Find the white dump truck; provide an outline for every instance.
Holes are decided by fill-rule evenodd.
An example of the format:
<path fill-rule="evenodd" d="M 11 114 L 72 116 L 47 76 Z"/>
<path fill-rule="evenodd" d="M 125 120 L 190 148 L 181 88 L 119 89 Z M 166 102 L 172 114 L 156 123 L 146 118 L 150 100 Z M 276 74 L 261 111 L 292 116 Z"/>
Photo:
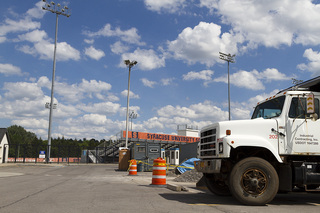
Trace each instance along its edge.
<path fill-rule="evenodd" d="M 215 123 L 205 127 L 201 131 L 200 142 L 198 148 L 198 153 L 200 160 L 195 162 L 195 167 L 198 172 L 202 172 L 208 189 L 214 194 L 223 196 L 231 195 L 244 204 L 251 205 L 264 205 L 273 200 L 278 192 L 303 191 L 318 191 L 320 184 L 320 121 L 319 117 L 320 81 L 320 76 L 279 92 L 279 93 L 258 103 L 250 120 L 226 121 Z"/>

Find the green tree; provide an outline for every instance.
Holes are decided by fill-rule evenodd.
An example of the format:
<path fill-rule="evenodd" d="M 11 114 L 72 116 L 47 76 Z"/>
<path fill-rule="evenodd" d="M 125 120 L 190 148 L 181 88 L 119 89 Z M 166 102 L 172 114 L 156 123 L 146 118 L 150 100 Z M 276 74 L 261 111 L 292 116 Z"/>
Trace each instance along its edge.
<path fill-rule="evenodd" d="M 44 145 L 42 140 L 37 138 L 36 134 L 25 130 L 23 127 L 15 125 L 14 125 L 7 128 L 10 140 L 10 145 L 9 154 L 10 156 L 25 157 L 36 157 L 38 154 L 36 147 L 42 146 Z"/>
<path fill-rule="evenodd" d="M 44 142 L 41 138 L 37 138 L 36 134 L 25 130 L 23 127 L 14 125 L 7 128 L 9 135 L 10 139 L 9 156 L 12 157 L 17 156 L 15 157 L 37 158 L 40 151 L 47 151 L 47 147 L 48 143 L 46 139 Z M 79 140 L 75 139 L 67 139 L 59 137 L 57 138 L 52 138 L 51 143 L 51 148 L 50 157 L 64 157 L 62 158 L 71 157 L 81 157 L 81 151 L 89 149 L 94 150 L 98 145 L 105 142 L 105 140 L 97 141 L 99 140 L 91 139 L 89 140 L 85 138 Z"/>

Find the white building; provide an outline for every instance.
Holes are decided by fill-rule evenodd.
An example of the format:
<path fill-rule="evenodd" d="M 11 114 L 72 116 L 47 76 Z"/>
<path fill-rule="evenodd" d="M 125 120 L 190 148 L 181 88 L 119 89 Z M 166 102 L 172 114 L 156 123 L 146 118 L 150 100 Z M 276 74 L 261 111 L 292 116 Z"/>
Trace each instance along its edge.
<path fill-rule="evenodd" d="M 0 128 L 0 164 L 3 163 L 7 162 L 8 158 L 9 148 L 9 137 L 8 132 L 6 128 Z"/>
<path fill-rule="evenodd" d="M 199 137 L 199 130 L 197 126 L 190 125 L 184 124 L 182 125 L 178 125 L 177 127 L 177 131 L 178 135 L 184 136 Z"/>

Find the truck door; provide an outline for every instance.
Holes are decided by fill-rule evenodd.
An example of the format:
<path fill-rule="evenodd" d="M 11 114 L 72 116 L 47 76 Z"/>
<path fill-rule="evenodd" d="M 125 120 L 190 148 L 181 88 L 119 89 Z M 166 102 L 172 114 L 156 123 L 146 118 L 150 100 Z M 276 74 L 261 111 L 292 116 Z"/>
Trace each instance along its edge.
<path fill-rule="evenodd" d="M 288 118 L 286 126 L 286 139 L 285 154 L 306 154 L 319 153 L 320 149 L 320 120 L 313 120 L 310 118 L 311 114 L 307 112 L 307 99 L 303 96 L 296 96 L 292 98 L 291 103 L 288 115 Z M 319 114 L 319 99 L 315 97 L 314 102 L 315 113 Z"/>

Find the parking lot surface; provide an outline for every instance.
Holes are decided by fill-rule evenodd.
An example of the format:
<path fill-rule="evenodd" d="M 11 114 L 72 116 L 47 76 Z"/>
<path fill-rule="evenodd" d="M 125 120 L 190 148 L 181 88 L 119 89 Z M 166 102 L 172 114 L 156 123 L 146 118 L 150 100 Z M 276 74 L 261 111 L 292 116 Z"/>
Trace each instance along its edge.
<path fill-rule="evenodd" d="M 292 213 L 297 212 L 315 212 L 320 213 L 320 193 L 298 193 L 278 194 L 274 200 L 268 205 L 258 207 L 241 205 L 233 197 L 218 197 L 205 190 L 196 189 L 196 183 L 174 182 L 174 177 L 167 177 L 167 183 L 185 187 L 188 191 L 173 191 L 165 187 L 151 185 L 152 179 L 152 172 L 138 172 L 138 176 L 128 176 L 128 171 L 117 171 L 118 164 L 110 164 L 60 165 L 34 164 L 2 164 L 0 167 L 0 212 L 20 213 L 24 212 L 43 213 L 56 213 L 61 212 L 65 213 L 82 212 L 115 212 L 119 213 L 126 212 L 142 212 L 146 213 L 169 212 L 179 213 L 194 212 L 257 212 L 261 213 L 266 212 L 288 212 Z"/>

